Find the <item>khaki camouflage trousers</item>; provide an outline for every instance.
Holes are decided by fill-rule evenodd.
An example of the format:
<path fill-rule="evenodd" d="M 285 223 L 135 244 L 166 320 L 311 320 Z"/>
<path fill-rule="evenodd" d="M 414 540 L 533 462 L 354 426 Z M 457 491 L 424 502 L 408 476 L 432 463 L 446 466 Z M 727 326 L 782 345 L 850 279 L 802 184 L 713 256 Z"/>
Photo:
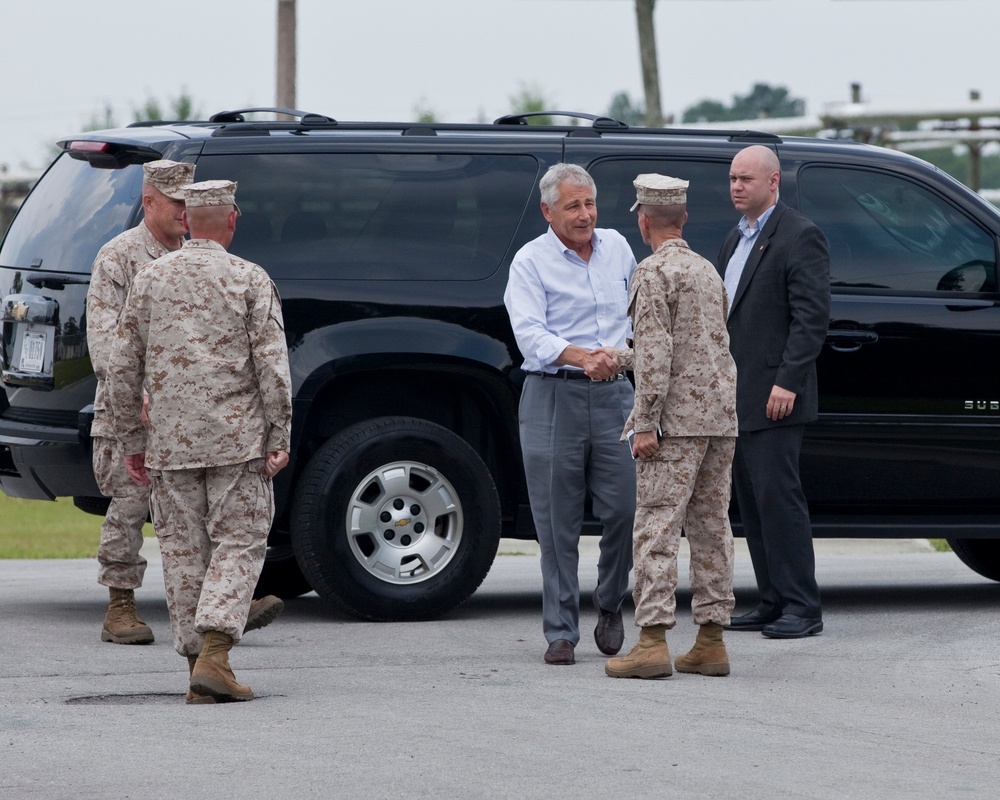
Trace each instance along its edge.
<path fill-rule="evenodd" d="M 264 459 L 256 459 L 242 464 L 183 470 L 149 470 L 152 483 L 151 508 L 162 559 L 167 602 L 175 648 L 180 655 L 200 654 L 205 631 L 221 631 L 239 641 L 246 622 L 250 603 L 263 565 L 268 534 L 274 514 L 272 481 L 263 473 Z"/>
<path fill-rule="evenodd" d="M 93 470 L 101 493 L 112 499 L 101 528 L 101 537 L 97 555 L 99 566 L 98 582 L 102 585 L 119 589 L 134 589 L 141 586 L 147 562 L 140 554 L 143 538 L 142 529 L 149 516 L 149 489 L 134 483 L 125 469 L 124 456 L 116 439 L 95 436 L 93 442 Z"/>
<path fill-rule="evenodd" d="M 666 437 L 654 459 L 637 460 L 637 504 L 633 540 L 635 624 L 641 627 L 662 624 L 671 629 L 675 624 L 676 590 L 678 580 L 677 559 L 682 529 L 689 543 L 693 622 L 699 625 L 711 622 L 727 625 L 734 606 L 733 583 L 733 539 L 728 513 L 731 491 L 731 468 L 736 438 L 716 437 Z"/>

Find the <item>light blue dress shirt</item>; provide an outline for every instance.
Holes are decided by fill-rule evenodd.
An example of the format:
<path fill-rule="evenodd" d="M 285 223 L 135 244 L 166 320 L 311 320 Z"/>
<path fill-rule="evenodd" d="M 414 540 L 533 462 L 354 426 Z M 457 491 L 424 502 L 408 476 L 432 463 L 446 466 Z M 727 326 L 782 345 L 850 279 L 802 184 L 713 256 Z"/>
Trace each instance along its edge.
<path fill-rule="evenodd" d="M 518 346 L 524 358 L 522 369 L 528 372 L 554 372 L 562 367 L 555 361 L 567 346 L 574 345 L 590 350 L 602 346 L 624 347 L 632 332 L 627 312 L 629 283 L 636 264 L 632 251 L 624 237 L 613 229 L 595 229 L 592 239 L 593 252 L 588 264 L 573 250 L 566 247 L 550 227 L 546 233 L 523 246 L 513 258 L 504 299 Z"/>
<path fill-rule="evenodd" d="M 745 215 L 741 218 L 738 224 L 741 237 L 733 254 L 729 260 L 726 267 L 724 281 L 729 301 L 728 306 L 731 314 L 735 294 L 746 263 L 756 241 L 759 233 L 769 218 L 775 207 L 773 204 L 757 219 L 755 227 L 751 228 Z"/>

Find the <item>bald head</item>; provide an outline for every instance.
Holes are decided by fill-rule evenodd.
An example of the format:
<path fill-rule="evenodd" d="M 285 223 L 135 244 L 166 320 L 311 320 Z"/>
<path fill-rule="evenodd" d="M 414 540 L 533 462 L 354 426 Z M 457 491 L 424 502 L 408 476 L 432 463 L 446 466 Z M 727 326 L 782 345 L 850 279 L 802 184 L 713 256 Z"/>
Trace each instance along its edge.
<path fill-rule="evenodd" d="M 731 198 L 735 208 L 746 216 L 751 225 L 769 208 L 777 202 L 780 177 L 780 163 L 774 151 L 762 145 L 753 145 L 742 150 L 734 157 L 730 171 L 730 186 Z"/>
<path fill-rule="evenodd" d="M 780 163 L 774 151 L 766 146 L 760 145 L 752 145 L 739 152 L 734 159 L 733 164 L 739 163 L 752 166 L 766 172 L 776 172 L 780 170 Z"/>

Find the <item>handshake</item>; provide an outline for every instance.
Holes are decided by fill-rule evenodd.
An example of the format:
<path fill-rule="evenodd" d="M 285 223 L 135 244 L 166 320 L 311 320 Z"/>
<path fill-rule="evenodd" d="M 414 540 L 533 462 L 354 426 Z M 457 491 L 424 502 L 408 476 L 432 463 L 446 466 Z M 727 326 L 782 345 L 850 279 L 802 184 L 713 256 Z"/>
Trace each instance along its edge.
<path fill-rule="evenodd" d="M 621 371 L 623 365 L 619 363 L 619 348 L 603 346 L 591 351 L 583 351 L 582 361 L 579 365 L 591 380 L 602 381 Z"/>

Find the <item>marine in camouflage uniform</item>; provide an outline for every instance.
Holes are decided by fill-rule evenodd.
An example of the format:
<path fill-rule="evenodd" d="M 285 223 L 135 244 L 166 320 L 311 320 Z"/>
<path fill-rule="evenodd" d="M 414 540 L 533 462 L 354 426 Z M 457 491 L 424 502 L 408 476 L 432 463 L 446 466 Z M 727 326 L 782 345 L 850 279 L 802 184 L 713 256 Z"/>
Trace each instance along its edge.
<path fill-rule="evenodd" d="M 678 551 L 682 529 L 689 540 L 693 621 L 701 627 L 693 651 L 677 659 L 678 670 L 713 675 L 729 674 L 729 662 L 722 639 L 722 626 L 728 624 L 733 607 L 733 540 L 728 514 L 731 491 L 731 466 L 737 433 L 735 364 L 730 354 L 726 324 L 727 302 L 724 284 L 712 264 L 692 251 L 680 236 L 686 216 L 686 181 L 657 175 L 640 175 L 635 181 L 640 230 L 655 252 L 637 266 L 630 289 L 629 307 L 634 333 L 634 349 L 615 351 L 619 363 L 635 370 L 636 400 L 622 438 L 634 434 L 633 453 L 637 458 L 637 504 L 633 541 L 635 624 L 641 628 L 640 641 L 627 656 L 607 661 L 606 673 L 614 677 L 658 677 L 673 674 L 664 632 L 675 626 Z"/>
<path fill-rule="evenodd" d="M 142 585 L 146 561 L 140 554 L 143 538 L 142 529 L 149 515 L 149 492 L 147 487 L 136 485 L 126 471 L 107 408 L 105 379 L 119 315 L 136 272 L 143 265 L 181 247 L 186 230 L 181 217 L 184 208 L 181 188 L 193 180 L 195 165 L 162 160 L 145 164 L 142 197 L 145 219 L 138 225 L 120 234 L 102 247 L 94 261 L 87 297 L 87 339 L 91 360 L 97 381 L 92 428 L 94 472 L 100 491 L 111 499 L 102 528 L 98 551 L 99 583 L 109 588 L 110 600 L 102 628 L 101 641 L 123 644 L 142 644 L 154 642 L 153 631 L 136 615 L 134 590 Z"/>
<path fill-rule="evenodd" d="M 187 657 L 192 671 L 188 702 L 211 697 L 221 701 L 253 699 L 252 690 L 237 683 L 228 664 L 228 651 L 242 636 L 252 596 L 262 568 L 274 507 L 271 477 L 287 463 L 291 418 L 291 386 L 280 301 L 274 285 L 261 267 L 226 253 L 236 225 L 235 182 L 207 181 L 186 187 L 186 214 L 192 237 L 181 249 L 145 266 L 136 276 L 122 316 L 108 374 L 108 389 L 116 430 L 134 478 L 148 473 L 152 485 L 151 506 L 163 562 L 166 591 L 176 652 Z M 149 397 L 149 431 L 139 421 L 144 384 Z"/>

